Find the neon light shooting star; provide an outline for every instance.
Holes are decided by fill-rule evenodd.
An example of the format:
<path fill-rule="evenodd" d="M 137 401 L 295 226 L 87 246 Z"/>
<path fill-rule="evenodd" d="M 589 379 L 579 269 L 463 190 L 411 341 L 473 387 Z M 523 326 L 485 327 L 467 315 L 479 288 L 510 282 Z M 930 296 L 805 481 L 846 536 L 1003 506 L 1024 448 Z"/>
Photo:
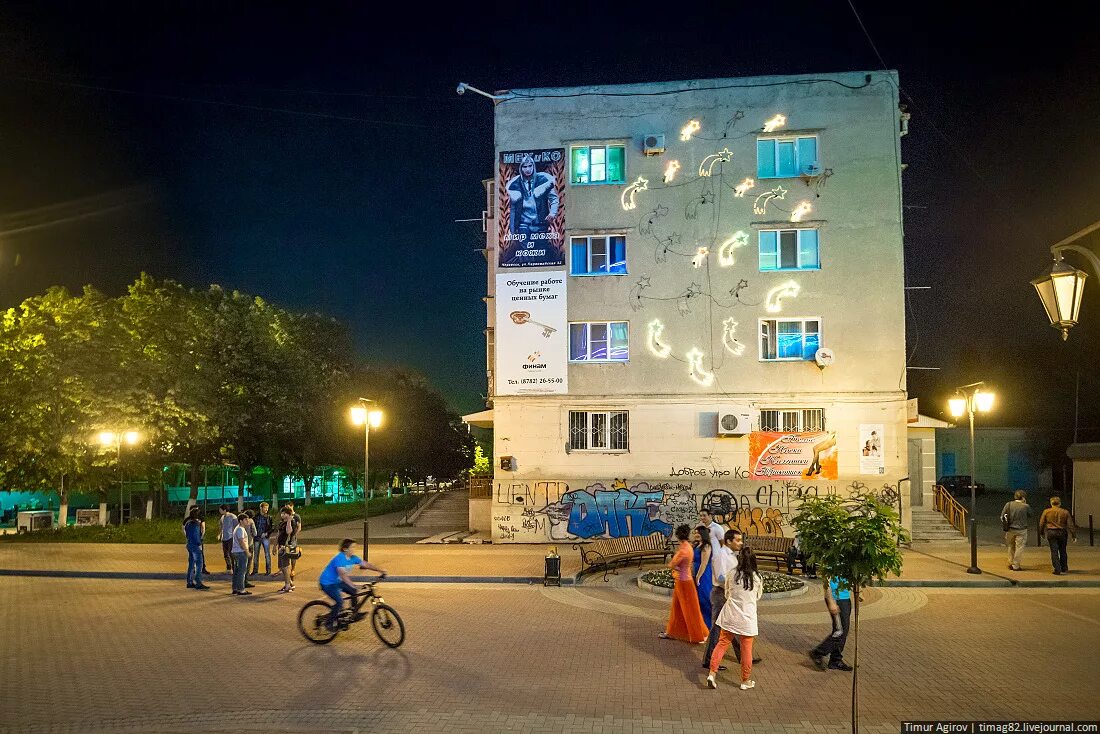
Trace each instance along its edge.
<path fill-rule="evenodd" d="M 698 172 L 701 177 L 711 177 L 713 168 L 718 162 L 727 162 L 731 160 L 733 153 L 727 147 L 721 151 L 707 156 L 700 164 Z"/>
<path fill-rule="evenodd" d="M 702 363 L 704 353 L 695 346 L 685 355 L 688 361 L 690 377 L 698 384 L 705 387 L 710 387 L 714 381 L 714 374 L 705 370 Z"/>
<path fill-rule="evenodd" d="M 749 235 L 743 231 L 737 231 L 728 239 L 721 244 L 718 251 L 718 259 L 720 267 L 729 267 L 735 264 L 734 250 L 748 245 Z"/>
<path fill-rule="evenodd" d="M 667 184 L 672 182 L 681 167 L 680 162 L 673 160 L 668 162 L 664 171 L 663 178 L 663 183 Z"/>
<path fill-rule="evenodd" d="M 735 338 L 736 329 L 739 323 L 732 317 L 726 319 L 723 323 L 723 335 L 722 339 L 724 348 L 734 356 L 742 356 L 745 350 L 745 345 Z"/>
<path fill-rule="evenodd" d="M 766 133 L 770 133 L 781 127 L 785 126 L 787 119 L 783 114 L 777 114 L 766 121 L 763 127 L 763 131 Z"/>
<path fill-rule="evenodd" d="M 812 211 L 812 205 L 806 201 L 801 201 L 796 207 L 794 211 L 792 211 L 790 218 L 790 222 L 801 222 L 805 216 Z"/>
<path fill-rule="evenodd" d="M 693 135 L 701 129 L 701 126 L 698 120 L 691 120 L 680 130 L 680 137 L 681 141 L 689 141 Z"/>
<path fill-rule="evenodd" d="M 753 209 L 754 214 L 761 215 L 766 214 L 767 205 L 771 200 L 776 199 L 783 200 L 788 191 L 779 186 L 758 196 L 754 202 Z"/>
<path fill-rule="evenodd" d="M 706 247 L 699 247 L 696 254 L 692 260 L 692 266 L 695 268 L 699 268 L 704 264 L 709 253 L 709 249 Z"/>
<path fill-rule="evenodd" d="M 636 195 L 638 191 L 648 190 L 648 180 L 643 177 L 640 177 L 622 192 L 621 199 L 622 208 L 626 211 L 634 210 L 637 206 Z"/>
<path fill-rule="evenodd" d="M 665 327 L 660 320 L 655 319 L 649 323 L 647 333 L 647 347 L 654 356 L 664 359 L 669 357 L 671 353 L 671 347 L 661 342 L 660 338 Z"/>
<path fill-rule="evenodd" d="M 779 313 L 782 309 L 782 303 L 784 299 L 798 297 L 801 288 L 797 282 L 790 280 L 771 289 L 768 293 L 765 302 L 766 311 L 770 313 Z"/>
<path fill-rule="evenodd" d="M 746 193 L 751 189 L 755 187 L 756 183 L 753 178 L 746 178 L 734 188 L 734 196 L 737 198 L 743 198 Z"/>

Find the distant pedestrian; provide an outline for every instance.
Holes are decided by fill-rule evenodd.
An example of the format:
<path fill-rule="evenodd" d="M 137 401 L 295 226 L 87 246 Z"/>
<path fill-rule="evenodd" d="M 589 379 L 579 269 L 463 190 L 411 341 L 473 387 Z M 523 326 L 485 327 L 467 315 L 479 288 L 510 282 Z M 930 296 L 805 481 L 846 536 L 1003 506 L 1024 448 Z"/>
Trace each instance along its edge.
<path fill-rule="evenodd" d="M 255 585 L 247 580 L 253 565 L 256 534 L 256 525 L 254 519 L 254 513 L 250 510 L 245 510 L 238 517 L 241 526 L 245 528 L 248 538 L 249 563 L 245 570 L 246 574 L 246 587 L 254 587 Z"/>
<path fill-rule="evenodd" d="M 825 602 L 832 620 L 832 633 L 808 654 L 818 670 L 826 670 L 825 658 L 828 657 L 827 668 L 849 672 L 854 669 L 843 660 L 843 652 L 849 630 L 852 607 L 851 592 L 847 580 L 839 578 L 825 578 L 823 582 Z"/>
<path fill-rule="evenodd" d="M 793 575 L 795 568 L 801 568 L 804 574 L 808 578 L 816 578 L 816 565 L 808 563 L 807 557 L 802 549 L 799 536 L 796 533 L 793 544 L 788 550 L 786 556 L 786 564 L 789 575 Z"/>
<path fill-rule="evenodd" d="M 737 635 L 740 649 L 740 690 L 747 690 L 755 687 L 755 682 L 751 677 L 753 661 L 753 642 L 758 635 L 757 604 L 763 593 L 763 580 L 757 570 L 757 560 L 751 548 L 744 545 L 738 555 L 736 571 L 726 574 L 726 601 L 717 619 L 717 625 L 720 629 L 719 640 L 710 660 L 710 672 L 707 678 L 708 688 L 717 688 L 716 676 L 725 653 Z"/>
<path fill-rule="evenodd" d="M 302 528 L 302 519 L 295 509 L 293 500 L 289 500 L 287 504 L 290 512 L 291 522 L 291 533 L 289 539 L 289 543 L 295 547 L 297 546 L 299 534 Z M 290 580 L 293 582 L 295 574 L 297 555 L 292 555 L 290 561 L 290 572 L 289 570 Z"/>
<path fill-rule="evenodd" d="M 1026 500 L 1026 493 L 1022 490 L 1016 490 L 1013 500 L 1005 504 L 1001 512 L 1002 521 L 1005 526 L 1005 541 L 1008 551 L 1009 570 L 1020 571 L 1024 549 L 1027 544 L 1031 513 L 1031 509 Z"/>
<path fill-rule="evenodd" d="M 188 555 L 187 588 L 193 588 L 201 590 L 210 588 L 202 582 L 203 564 L 203 551 L 202 553 L 204 524 L 201 519 L 199 508 L 192 508 L 188 518 L 183 527 Z"/>
<path fill-rule="evenodd" d="M 1061 506 L 1061 497 L 1055 496 L 1050 498 L 1050 507 L 1044 510 L 1039 520 L 1039 532 L 1041 536 L 1045 535 L 1050 551 L 1054 575 L 1060 575 L 1068 573 L 1068 564 L 1067 543 L 1070 535 L 1076 543 L 1077 529 L 1075 523 L 1070 513 Z"/>
<path fill-rule="evenodd" d="M 259 513 L 254 519 L 255 529 L 252 575 L 258 575 L 260 550 L 264 550 L 265 562 L 265 575 L 271 576 L 271 561 L 270 536 L 273 529 L 272 517 L 268 514 L 270 505 L 266 502 L 260 502 Z"/>
<path fill-rule="evenodd" d="M 665 632 L 658 634 L 661 638 L 681 640 L 696 643 L 705 642 L 708 632 L 702 618 L 692 572 L 693 549 L 688 539 L 692 530 L 684 523 L 676 528 L 675 536 L 679 541 L 679 548 L 668 565 L 672 570 L 675 582 L 669 617 Z"/>
<path fill-rule="evenodd" d="M 291 574 L 292 559 L 290 555 L 297 550 L 290 545 L 292 530 L 292 511 L 288 506 L 284 506 L 280 511 L 278 527 L 277 542 L 278 551 L 277 556 L 277 564 L 284 581 L 284 585 L 279 591 L 283 593 L 288 593 L 294 590 Z"/>
<path fill-rule="evenodd" d="M 231 537 L 232 585 L 234 595 L 251 595 L 246 587 L 253 585 L 247 582 L 247 575 L 248 565 L 252 551 L 252 544 L 245 525 L 238 523 L 234 529 Z"/>
<path fill-rule="evenodd" d="M 732 528 L 725 532 L 724 541 L 718 552 L 712 556 L 712 588 L 710 601 L 711 615 L 711 623 L 702 660 L 702 667 L 709 669 L 711 657 L 719 639 L 721 629 L 717 624 L 717 619 L 723 608 L 726 600 L 725 587 L 726 576 L 736 571 L 737 565 L 737 556 L 743 545 L 743 537 L 740 529 Z M 718 670 L 725 670 L 725 665 L 719 665 Z M 739 647 L 734 647 L 735 651 L 739 652 Z"/>
<path fill-rule="evenodd" d="M 692 532 L 691 539 L 693 547 L 693 559 L 694 577 L 702 618 L 706 627 L 710 630 L 712 613 L 710 600 L 712 589 L 712 554 L 710 529 L 705 525 L 700 525 Z"/>
<path fill-rule="evenodd" d="M 220 539 L 222 543 L 223 554 L 226 565 L 227 571 L 233 571 L 231 553 L 231 549 L 233 537 L 233 533 L 238 524 L 238 517 L 231 512 L 228 505 L 223 504 L 219 506 L 220 524 Z"/>

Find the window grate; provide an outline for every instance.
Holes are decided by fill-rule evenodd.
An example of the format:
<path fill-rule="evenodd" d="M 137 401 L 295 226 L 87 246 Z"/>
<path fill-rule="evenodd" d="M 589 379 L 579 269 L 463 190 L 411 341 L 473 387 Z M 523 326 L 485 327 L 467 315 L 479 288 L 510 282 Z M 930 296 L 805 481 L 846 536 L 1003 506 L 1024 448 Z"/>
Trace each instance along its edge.
<path fill-rule="evenodd" d="M 818 408 L 795 408 L 791 409 L 764 409 L 760 410 L 759 430 L 769 432 L 797 433 L 802 432 L 821 432 L 825 430 L 825 420 L 824 409 Z"/>
<path fill-rule="evenodd" d="M 629 450 L 629 411 L 569 411 L 569 442 L 570 450 L 585 451 L 624 452 Z"/>

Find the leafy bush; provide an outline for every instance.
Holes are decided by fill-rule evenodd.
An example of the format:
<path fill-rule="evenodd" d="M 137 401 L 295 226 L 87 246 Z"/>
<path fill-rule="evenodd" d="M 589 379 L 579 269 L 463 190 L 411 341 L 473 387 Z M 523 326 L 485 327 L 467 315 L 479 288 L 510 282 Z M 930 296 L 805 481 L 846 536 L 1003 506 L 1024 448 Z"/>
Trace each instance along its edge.
<path fill-rule="evenodd" d="M 796 590 L 804 585 L 802 581 L 786 575 L 763 571 L 764 593 L 772 593 Z M 644 573 L 641 577 L 642 582 L 655 586 L 669 589 L 674 588 L 675 582 L 671 569 L 659 569 Z"/>

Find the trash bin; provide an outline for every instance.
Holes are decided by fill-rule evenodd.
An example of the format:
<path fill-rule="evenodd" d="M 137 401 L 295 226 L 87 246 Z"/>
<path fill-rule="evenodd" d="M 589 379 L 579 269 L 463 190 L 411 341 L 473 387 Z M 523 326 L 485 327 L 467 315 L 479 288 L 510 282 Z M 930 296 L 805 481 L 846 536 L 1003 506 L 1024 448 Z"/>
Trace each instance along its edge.
<path fill-rule="evenodd" d="M 544 587 L 552 584 L 561 587 L 560 557 L 557 553 L 555 547 L 551 547 L 545 559 L 544 582 Z"/>

